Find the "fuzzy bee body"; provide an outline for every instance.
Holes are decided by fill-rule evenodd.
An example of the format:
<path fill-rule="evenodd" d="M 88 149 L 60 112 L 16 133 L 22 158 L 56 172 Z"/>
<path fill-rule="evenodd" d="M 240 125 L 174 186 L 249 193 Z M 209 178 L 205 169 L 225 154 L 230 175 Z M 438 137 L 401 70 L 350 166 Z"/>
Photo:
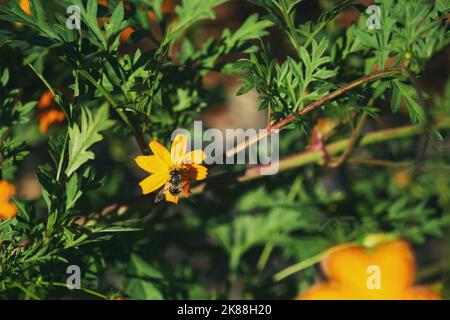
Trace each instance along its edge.
<path fill-rule="evenodd" d="M 178 196 L 182 191 L 182 186 L 181 182 L 182 182 L 181 172 L 178 170 L 173 170 L 169 173 L 170 177 L 168 181 L 169 189 L 170 194 L 173 196 Z"/>
<path fill-rule="evenodd" d="M 172 196 L 176 196 L 180 195 L 183 189 L 182 182 L 182 176 L 181 171 L 177 170 L 178 169 L 174 169 L 169 172 L 169 178 L 167 182 L 164 187 L 160 190 L 155 199 L 155 203 L 157 203 L 161 201 L 168 190 Z"/>

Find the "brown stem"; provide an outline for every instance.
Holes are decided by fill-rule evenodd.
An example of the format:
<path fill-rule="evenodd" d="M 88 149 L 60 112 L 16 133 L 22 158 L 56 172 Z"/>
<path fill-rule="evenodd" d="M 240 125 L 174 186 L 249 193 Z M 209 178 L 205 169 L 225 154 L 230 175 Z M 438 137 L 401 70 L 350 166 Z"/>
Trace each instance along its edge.
<path fill-rule="evenodd" d="M 351 153 L 357 141 L 360 136 L 361 131 L 367 118 L 368 113 L 363 113 L 359 122 L 356 128 L 353 132 L 350 138 L 350 141 L 348 145 L 342 154 L 338 159 L 331 162 L 331 163 L 327 164 L 327 167 L 332 168 L 336 168 L 340 166 L 347 160 Z"/>
<path fill-rule="evenodd" d="M 297 112 L 296 114 L 291 115 L 280 121 L 272 125 L 267 127 L 265 133 L 258 135 L 256 135 L 240 144 L 234 148 L 226 152 L 226 156 L 230 157 L 258 141 L 264 137 L 270 134 L 271 131 L 282 128 L 296 120 L 297 116 L 303 115 L 313 110 L 327 102 L 355 88 L 371 81 L 397 73 L 401 73 L 405 70 L 401 67 L 395 67 L 374 72 L 360 78 L 336 90 L 320 99 L 313 102 Z"/>
<path fill-rule="evenodd" d="M 365 135 L 359 140 L 359 145 L 363 146 L 372 144 L 397 138 L 408 137 L 420 134 L 424 132 L 424 127 L 419 125 L 406 126 L 372 132 Z M 242 172 L 236 174 L 230 179 L 231 174 L 227 173 L 208 178 L 208 181 L 200 184 L 191 189 L 193 194 L 202 193 L 209 184 L 217 182 L 227 186 L 231 181 L 238 182 L 242 182 L 259 178 L 264 177 L 260 172 L 264 165 L 257 165 L 248 168 Z M 303 166 L 312 163 L 319 163 L 322 159 L 322 152 L 319 150 L 308 150 L 282 158 L 279 162 L 279 172 Z M 346 149 L 351 142 L 351 139 L 345 139 L 326 145 L 326 152 L 330 155 L 334 155 Z M 446 117 L 436 121 L 435 128 L 450 128 L 450 118 Z"/>
<path fill-rule="evenodd" d="M 263 166 L 257 165 L 236 173 L 226 173 L 210 177 L 206 181 L 194 186 L 191 190 L 192 194 L 200 194 L 210 186 L 228 186 L 233 183 L 238 182 L 243 182 L 264 177 L 259 173 Z M 424 129 L 421 125 L 410 125 L 368 133 L 360 139 L 359 145 L 362 146 L 399 138 L 409 137 L 423 133 Z M 309 150 L 281 158 L 279 164 L 279 172 L 285 171 L 307 165 L 313 163 L 319 163 L 322 159 L 322 152 L 319 150 Z M 101 214 L 96 213 L 85 219 L 78 221 L 78 223 L 83 224 L 92 219 L 96 220 L 119 210 L 125 210 L 129 207 L 147 204 L 154 205 L 154 196 L 147 196 L 140 195 L 125 203 L 115 203 L 103 209 Z M 352 139 L 344 139 L 327 145 L 326 150 L 330 155 L 334 155 L 346 149 L 350 143 Z M 450 117 L 445 117 L 436 122 L 435 128 L 440 129 L 450 129 Z M 348 162 L 353 164 L 366 162 L 370 160 L 361 160 L 349 159 Z M 378 163 L 371 162 L 375 165 L 386 165 L 386 160 L 381 164 L 379 159 Z M 398 167 L 404 167 L 405 163 L 398 165 Z"/>

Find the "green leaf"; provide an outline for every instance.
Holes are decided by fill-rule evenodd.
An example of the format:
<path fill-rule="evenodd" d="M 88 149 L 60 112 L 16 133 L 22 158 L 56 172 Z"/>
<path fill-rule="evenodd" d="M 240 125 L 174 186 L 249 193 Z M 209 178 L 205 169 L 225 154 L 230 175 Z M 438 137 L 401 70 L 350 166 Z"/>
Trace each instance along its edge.
<path fill-rule="evenodd" d="M 390 107 L 393 107 L 393 110 L 398 110 L 399 104 L 399 100 L 403 101 L 406 105 L 407 108 L 410 115 L 411 121 L 414 123 L 420 123 L 425 121 L 425 114 L 423 109 L 421 105 L 417 101 L 417 94 L 415 88 L 403 83 L 398 80 L 394 80 L 393 83 L 394 85 L 393 98 L 392 98 L 394 105 Z"/>
<path fill-rule="evenodd" d="M 154 283 L 155 281 L 159 281 L 163 278 L 161 273 L 138 256 L 134 254 L 131 257 L 132 272 L 132 276 L 127 281 L 125 288 L 126 292 L 131 296 L 136 299 L 143 299 L 160 300 L 164 298 Z"/>
<path fill-rule="evenodd" d="M 66 175 L 69 176 L 87 161 L 95 158 L 94 153 L 87 150 L 94 144 L 102 140 L 102 136 L 98 133 L 107 129 L 113 125 L 113 121 L 108 119 L 108 105 L 102 105 L 93 117 L 89 110 L 85 108 L 82 111 L 81 125 L 75 124 L 69 130 L 69 140 L 70 138 L 68 165 L 65 171 Z"/>
<path fill-rule="evenodd" d="M 242 43 L 249 40 L 261 38 L 269 33 L 265 30 L 269 27 L 273 25 L 273 23 L 267 20 L 259 20 L 258 14 L 254 14 L 249 16 L 245 22 L 241 26 L 230 38 L 228 42 L 230 47 L 231 47 L 237 44 Z"/>
<path fill-rule="evenodd" d="M 67 183 L 66 188 L 66 199 L 67 197 L 66 206 L 66 211 L 67 211 L 73 208 L 75 204 L 81 196 L 83 192 L 79 189 L 78 182 L 78 176 L 75 174 L 70 177 L 70 178 Z"/>
<path fill-rule="evenodd" d="M 74 4 L 79 6 L 80 8 L 81 17 L 88 27 L 95 38 L 91 38 L 96 45 L 101 48 L 105 50 L 107 49 L 107 45 L 105 37 L 103 36 L 98 24 L 97 17 L 97 13 L 98 5 L 96 0 L 89 0 L 86 9 L 81 0 L 73 0 Z"/>
<path fill-rule="evenodd" d="M 174 41 L 190 27 L 197 22 L 206 19 L 215 19 L 215 14 L 213 8 L 225 2 L 227 0 L 184 0 L 181 6 L 177 6 L 175 10 L 179 18 L 179 24 L 173 30 L 169 30 L 166 38 L 164 44 L 170 43 Z"/>
<path fill-rule="evenodd" d="M 398 87 L 395 83 L 395 81 L 393 81 L 392 84 L 392 90 L 391 105 L 391 109 L 393 113 L 396 113 L 400 107 L 401 103 L 401 96 L 400 91 Z"/>
<path fill-rule="evenodd" d="M 123 3 L 121 2 L 115 9 L 112 14 L 111 17 L 110 22 L 107 26 L 106 30 L 107 38 L 111 38 L 112 36 L 117 35 L 119 34 L 123 27 L 124 12 Z"/>

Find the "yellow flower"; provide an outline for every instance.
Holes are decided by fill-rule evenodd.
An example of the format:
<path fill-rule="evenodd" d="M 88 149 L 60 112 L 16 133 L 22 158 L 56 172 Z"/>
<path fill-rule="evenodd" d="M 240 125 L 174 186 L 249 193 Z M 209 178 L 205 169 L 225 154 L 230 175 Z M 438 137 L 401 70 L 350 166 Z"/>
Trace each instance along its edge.
<path fill-rule="evenodd" d="M 15 205 L 11 203 L 10 202 L 11 197 L 15 194 L 15 189 L 13 185 L 7 181 L 3 180 L 0 180 L 0 220 L 3 219 L 7 219 L 11 218 L 15 216 L 17 212 L 17 209 Z"/>
<path fill-rule="evenodd" d="M 175 138 L 172 144 L 170 152 L 162 145 L 155 140 L 151 141 L 149 145 L 153 155 L 147 156 L 139 156 L 135 158 L 137 165 L 144 170 L 152 174 L 148 177 L 139 183 L 144 194 L 148 194 L 163 187 L 163 191 L 165 196 L 166 201 L 178 203 L 179 199 L 179 194 L 175 192 L 171 192 L 170 188 L 171 184 L 170 179 L 173 172 L 179 172 L 181 176 L 181 186 L 183 195 L 186 196 L 190 193 L 190 180 L 204 180 L 207 176 L 207 168 L 201 165 L 205 158 L 205 153 L 201 150 L 196 150 L 186 153 L 187 145 L 187 136 L 179 134 Z"/>
<path fill-rule="evenodd" d="M 424 286 L 414 286 L 415 266 L 414 255 L 408 243 L 402 240 L 392 240 L 390 241 L 382 242 L 370 249 L 357 245 L 343 245 L 330 249 L 329 253 L 321 263 L 321 267 L 329 281 L 317 283 L 298 296 L 298 300 L 424 300 L 440 299 L 439 295 Z M 369 286 L 371 273 L 369 272 L 374 266 L 378 271 L 379 286 L 375 287 Z"/>

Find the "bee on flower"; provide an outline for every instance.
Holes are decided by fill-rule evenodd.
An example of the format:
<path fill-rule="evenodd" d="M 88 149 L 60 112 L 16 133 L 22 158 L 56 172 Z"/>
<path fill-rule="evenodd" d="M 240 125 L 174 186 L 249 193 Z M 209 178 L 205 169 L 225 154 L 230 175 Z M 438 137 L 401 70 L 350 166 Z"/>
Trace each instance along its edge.
<path fill-rule="evenodd" d="M 10 201 L 15 192 L 15 188 L 12 184 L 5 180 L 0 180 L 0 220 L 4 219 L 8 219 L 13 217 L 17 214 L 17 210 L 16 206 L 12 203 Z"/>
<path fill-rule="evenodd" d="M 139 183 L 141 187 L 144 195 L 149 194 L 161 188 L 155 198 L 155 202 L 160 202 L 165 196 L 165 200 L 169 202 L 178 203 L 180 195 L 188 196 L 190 192 L 190 180 L 202 180 L 206 178 L 208 171 L 206 167 L 200 164 L 204 161 L 206 156 L 203 150 L 195 150 L 187 153 L 187 135 L 178 134 L 172 143 L 170 152 L 165 147 L 155 140 L 151 141 L 149 146 L 154 155 L 147 156 L 139 156 L 135 158 L 135 161 L 140 168 L 151 174 L 151 175 Z"/>

